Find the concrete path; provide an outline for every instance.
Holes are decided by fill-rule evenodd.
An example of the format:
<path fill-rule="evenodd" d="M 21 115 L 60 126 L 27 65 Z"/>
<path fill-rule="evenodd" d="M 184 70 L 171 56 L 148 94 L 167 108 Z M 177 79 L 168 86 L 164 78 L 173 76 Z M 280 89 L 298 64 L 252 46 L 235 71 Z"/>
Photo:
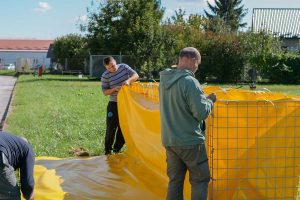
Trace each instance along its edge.
<path fill-rule="evenodd" d="M 4 124 L 5 119 L 9 108 L 10 101 L 12 96 L 12 92 L 14 88 L 15 83 L 17 79 L 16 77 L 8 76 L 0 76 L 0 130 L 1 130 Z"/>

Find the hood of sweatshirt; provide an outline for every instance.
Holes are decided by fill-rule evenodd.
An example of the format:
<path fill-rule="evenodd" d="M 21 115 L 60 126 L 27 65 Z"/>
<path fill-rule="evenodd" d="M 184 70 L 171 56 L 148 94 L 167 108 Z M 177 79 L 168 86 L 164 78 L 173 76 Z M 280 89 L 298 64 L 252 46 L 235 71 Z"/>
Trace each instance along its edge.
<path fill-rule="evenodd" d="M 160 87 L 162 87 L 166 89 L 170 89 L 174 84 L 175 83 L 180 79 L 187 76 L 193 76 L 194 78 L 194 73 L 189 70 L 183 69 L 172 69 L 168 68 L 161 72 L 160 73 Z"/>

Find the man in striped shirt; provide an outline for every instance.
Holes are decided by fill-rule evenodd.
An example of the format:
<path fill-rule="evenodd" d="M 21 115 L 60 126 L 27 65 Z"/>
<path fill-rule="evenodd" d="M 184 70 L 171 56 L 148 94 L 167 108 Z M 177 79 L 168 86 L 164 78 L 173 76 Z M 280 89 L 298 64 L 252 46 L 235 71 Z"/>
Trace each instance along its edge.
<path fill-rule="evenodd" d="M 138 75 L 132 68 L 125 64 L 117 64 L 115 59 L 110 56 L 104 59 L 103 63 L 106 69 L 106 70 L 102 75 L 101 79 L 102 85 L 102 90 L 105 95 L 109 95 L 110 99 L 107 108 L 106 124 L 105 147 L 105 155 L 110 155 L 112 150 L 116 153 L 120 152 L 121 149 L 125 143 L 125 142 L 119 123 L 117 104 L 117 95 L 122 85 L 129 85 L 140 77 Z"/>

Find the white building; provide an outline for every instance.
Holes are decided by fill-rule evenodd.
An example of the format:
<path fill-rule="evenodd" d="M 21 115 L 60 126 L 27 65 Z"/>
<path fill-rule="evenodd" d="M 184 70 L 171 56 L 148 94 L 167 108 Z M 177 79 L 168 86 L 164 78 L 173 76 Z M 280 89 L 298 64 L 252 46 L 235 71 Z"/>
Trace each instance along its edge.
<path fill-rule="evenodd" d="M 254 8 L 252 16 L 252 31 L 256 33 L 262 31 L 272 34 L 276 37 L 279 37 L 283 42 L 282 46 L 291 52 L 300 52 L 300 8 Z"/>
<path fill-rule="evenodd" d="M 47 58 L 47 54 L 50 46 L 55 40 L 49 40 L 27 39 L 0 39 L 0 66 L 8 65 L 9 64 L 13 64 L 16 66 L 17 70 L 24 69 L 24 67 L 28 68 L 32 68 L 39 65 L 43 65 L 45 68 L 49 68 L 50 64 L 50 58 Z"/>

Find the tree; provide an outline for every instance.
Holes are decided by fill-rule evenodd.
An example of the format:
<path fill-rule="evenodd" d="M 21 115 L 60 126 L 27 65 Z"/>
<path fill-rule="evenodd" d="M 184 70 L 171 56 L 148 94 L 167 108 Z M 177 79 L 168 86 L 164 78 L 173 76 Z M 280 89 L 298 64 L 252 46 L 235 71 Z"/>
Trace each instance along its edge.
<path fill-rule="evenodd" d="M 89 45 L 92 53 L 103 54 L 117 54 L 121 53 L 127 55 L 132 55 L 132 59 L 135 64 L 140 67 L 143 66 L 149 71 L 156 67 L 159 60 L 162 57 L 161 52 L 161 48 L 163 48 L 163 43 L 160 23 L 164 14 L 164 10 L 160 5 L 160 1 L 156 0 L 131 0 L 133 1 L 125 0 L 108 0 L 100 2 L 97 10 L 89 12 L 89 22 L 87 26 L 87 36 L 89 39 Z"/>
<path fill-rule="evenodd" d="M 242 4 L 241 6 L 242 0 L 215 0 L 215 6 L 211 5 L 208 1 L 207 3 L 209 8 L 212 13 L 211 15 L 209 12 L 205 11 L 206 17 L 209 19 L 219 18 L 224 21 L 225 25 L 231 28 L 231 31 L 236 32 L 239 28 L 247 26 L 246 25 L 246 23 L 242 23 L 242 19 L 247 13 L 247 9 L 244 9 L 244 7 Z"/>
<path fill-rule="evenodd" d="M 171 16 L 171 18 L 168 18 L 168 22 L 167 22 L 168 24 L 181 25 L 186 25 L 186 19 L 185 21 L 184 17 L 186 14 L 185 10 L 184 10 L 180 8 L 177 10 L 175 10 L 175 15 Z"/>
<path fill-rule="evenodd" d="M 189 16 L 189 17 L 187 21 L 189 25 L 190 26 L 196 29 L 201 30 L 204 28 L 205 24 L 205 20 L 203 16 L 198 14 L 192 14 L 190 15 Z"/>
<path fill-rule="evenodd" d="M 178 52 L 183 48 L 187 46 L 194 46 L 200 38 L 206 21 L 202 15 L 196 14 L 190 14 L 187 18 L 185 12 L 182 8 L 177 11 L 175 11 L 175 14 L 166 20 L 162 25 L 163 32 L 164 36 L 164 46 L 167 47 L 164 53 L 166 58 L 165 60 L 165 66 L 170 66 L 176 64 L 178 60 Z"/>
<path fill-rule="evenodd" d="M 204 25 L 204 29 L 207 31 L 213 32 L 218 34 L 229 33 L 231 31 L 231 27 L 225 24 L 225 22 L 220 18 L 216 16 L 217 17 L 215 17 L 211 19 L 206 19 Z"/>
<path fill-rule="evenodd" d="M 280 41 L 275 37 L 265 32 L 255 33 L 247 32 L 245 33 L 241 33 L 239 36 L 241 42 L 244 47 L 245 51 L 246 53 L 247 51 L 246 57 L 249 64 L 254 68 L 261 71 L 267 70 L 272 64 L 269 62 L 268 58 L 272 57 L 273 54 L 279 54 L 282 52 L 281 47 Z"/>
<path fill-rule="evenodd" d="M 154 0 L 150 0 L 146 1 L 142 0 L 137 0 L 133 1 L 125 1 L 124 9 L 125 13 L 123 20 L 124 25 L 127 29 L 127 36 L 124 42 L 128 45 L 127 47 L 129 55 L 134 55 L 135 62 L 138 66 L 142 67 L 142 71 L 146 72 L 146 76 L 149 78 L 151 76 L 150 72 L 158 68 L 160 68 L 159 64 L 161 59 L 163 59 L 162 50 L 164 47 L 162 36 L 162 32 L 160 24 L 164 13 L 164 11 L 160 6 L 160 1 Z"/>
<path fill-rule="evenodd" d="M 55 39 L 53 46 L 53 51 L 54 61 L 70 69 L 84 70 L 84 61 L 88 53 L 86 38 L 77 34 L 71 34 L 61 37 Z M 68 60 L 66 64 L 66 59 Z"/>

